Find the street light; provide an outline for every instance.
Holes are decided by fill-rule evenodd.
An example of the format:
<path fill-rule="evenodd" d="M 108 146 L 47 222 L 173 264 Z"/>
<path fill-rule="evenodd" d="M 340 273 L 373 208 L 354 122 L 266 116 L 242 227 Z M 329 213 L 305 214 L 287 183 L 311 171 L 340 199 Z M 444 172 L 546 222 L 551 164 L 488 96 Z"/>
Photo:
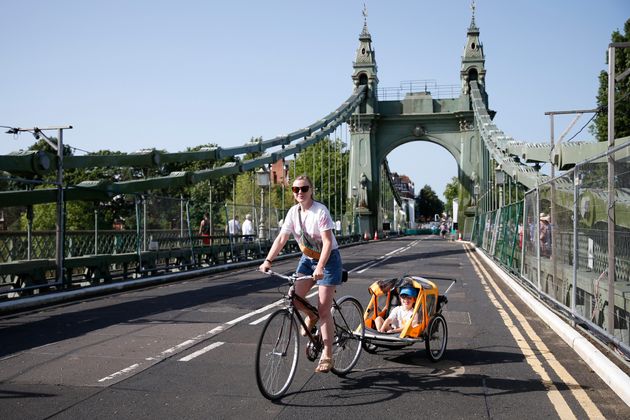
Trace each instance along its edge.
<path fill-rule="evenodd" d="M 258 236 L 259 240 L 265 240 L 265 234 L 264 211 L 264 188 L 269 186 L 270 182 L 269 172 L 262 166 L 256 173 L 257 184 L 261 189 L 261 204 L 260 219 Z"/>
<path fill-rule="evenodd" d="M 64 175 L 64 154 L 63 131 L 69 129 L 73 129 L 73 125 L 41 128 L 35 127 L 31 128 L 7 127 L 2 127 L 10 129 L 5 133 L 17 135 L 21 132 L 28 132 L 32 134 L 36 140 L 42 139 L 57 152 L 57 174 L 56 183 L 57 189 L 56 212 L 56 236 L 55 245 L 56 267 L 56 278 L 59 283 L 63 283 L 64 279 L 64 257 L 65 253 L 64 249 L 65 237 L 65 222 L 64 189 L 63 185 Z M 43 132 L 52 130 L 57 130 L 58 134 L 56 142 Z"/>
<path fill-rule="evenodd" d="M 285 213 L 285 185 L 288 185 L 289 164 L 287 163 L 283 163 L 282 185 L 282 218 L 284 221 Z"/>
<path fill-rule="evenodd" d="M 503 186 L 505 182 L 505 174 L 502 170 L 502 169 L 501 165 L 498 165 L 495 169 L 495 184 L 499 186 L 499 208 L 503 207 Z"/>

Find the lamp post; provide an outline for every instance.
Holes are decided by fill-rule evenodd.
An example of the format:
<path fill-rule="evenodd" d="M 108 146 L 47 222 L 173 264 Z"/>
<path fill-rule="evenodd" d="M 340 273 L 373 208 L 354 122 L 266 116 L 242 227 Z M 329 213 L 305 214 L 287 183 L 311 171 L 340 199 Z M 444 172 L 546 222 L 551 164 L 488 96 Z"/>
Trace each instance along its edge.
<path fill-rule="evenodd" d="M 6 133 L 15 135 L 21 132 L 29 132 L 33 134 L 36 140 L 43 138 L 57 153 L 57 174 L 56 183 L 57 189 L 56 212 L 56 237 L 55 244 L 56 266 L 56 276 L 58 283 L 62 284 L 64 281 L 64 263 L 65 221 L 66 217 L 65 212 L 65 203 L 63 182 L 64 176 L 64 154 L 63 131 L 74 127 L 69 125 L 67 126 L 39 128 L 38 127 L 28 128 L 10 128 Z M 43 131 L 57 130 L 58 136 L 55 142 L 48 136 Z"/>
<path fill-rule="evenodd" d="M 282 186 L 282 218 L 284 221 L 285 213 L 285 184 L 286 186 L 289 180 L 288 178 L 289 170 L 289 164 L 285 163 L 283 163 L 283 167 Z"/>
<path fill-rule="evenodd" d="M 358 191 L 356 186 L 352 186 L 352 234 L 354 235 L 356 231 L 356 222 L 355 218 L 356 202 L 358 194 Z"/>
<path fill-rule="evenodd" d="M 266 239 L 265 229 L 264 214 L 264 189 L 269 186 L 270 182 L 269 176 L 269 172 L 262 166 L 256 173 L 257 184 L 261 189 L 261 196 L 260 219 L 258 237 L 261 241 Z"/>
<path fill-rule="evenodd" d="M 495 169 L 495 183 L 499 188 L 499 208 L 503 207 L 503 186 L 505 182 L 505 174 L 502 170 L 502 169 L 501 165 L 498 165 Z"/>

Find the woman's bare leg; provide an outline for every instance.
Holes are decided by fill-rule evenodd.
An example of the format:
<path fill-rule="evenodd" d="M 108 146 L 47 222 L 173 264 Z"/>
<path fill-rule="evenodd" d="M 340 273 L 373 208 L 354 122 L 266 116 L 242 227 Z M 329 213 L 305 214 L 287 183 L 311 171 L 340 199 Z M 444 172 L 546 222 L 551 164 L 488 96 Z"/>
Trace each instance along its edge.
<path fill-rule="evenodd" d="M 335 292 L 336 286 L 319 286 L 319 304 L 318 309 L 320 317 L 320 326 L 324 347 L 322 357 L 325 358 L 332 358 L 332 343 L 334 336 L 334 326 L 331 312 L 332 304 Z"/>

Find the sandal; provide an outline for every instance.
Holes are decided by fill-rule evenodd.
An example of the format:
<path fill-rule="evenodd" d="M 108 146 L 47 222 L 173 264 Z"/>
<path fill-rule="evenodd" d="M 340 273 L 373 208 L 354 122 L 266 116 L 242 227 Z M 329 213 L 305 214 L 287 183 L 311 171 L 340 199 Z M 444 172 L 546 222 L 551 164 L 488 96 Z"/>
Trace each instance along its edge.
<path fill-rule="evenodd" d="M 308 316 L 307 315 L 304 321 L 309 332 L 312 331 L 316 324 L 318 320 L 318 318 L 314 318 L 312 319 Z M 299 333 L 303 336 L 307 336 L 307 330 L 303 327 L 302 326 Z"/>
<path fill-rule="evenodd" d="M 334 366 L 334 360 L 331 358 L 326 358 L 322 357 L 319 361 L 319 362 L 315 370 L 316 373 L 328 373 Z"/>

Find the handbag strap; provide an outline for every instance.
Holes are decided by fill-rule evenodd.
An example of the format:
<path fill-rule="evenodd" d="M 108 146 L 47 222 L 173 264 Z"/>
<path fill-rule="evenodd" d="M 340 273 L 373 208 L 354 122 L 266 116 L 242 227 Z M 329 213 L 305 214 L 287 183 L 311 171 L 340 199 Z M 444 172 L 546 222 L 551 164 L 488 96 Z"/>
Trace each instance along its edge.
<path fill-rule="evenodd" d="M 301 207 L 298 203 L 298 209 L 297 207 L 299 222 L 300 222 L 301 230 L 302 231 L 301 236 L 305 242 L 308 242 L 304 245 L 307 245 L 314 246 L 315 242 L 313 238 L 308 234 L 302 221 L 301 214 Z"/>

